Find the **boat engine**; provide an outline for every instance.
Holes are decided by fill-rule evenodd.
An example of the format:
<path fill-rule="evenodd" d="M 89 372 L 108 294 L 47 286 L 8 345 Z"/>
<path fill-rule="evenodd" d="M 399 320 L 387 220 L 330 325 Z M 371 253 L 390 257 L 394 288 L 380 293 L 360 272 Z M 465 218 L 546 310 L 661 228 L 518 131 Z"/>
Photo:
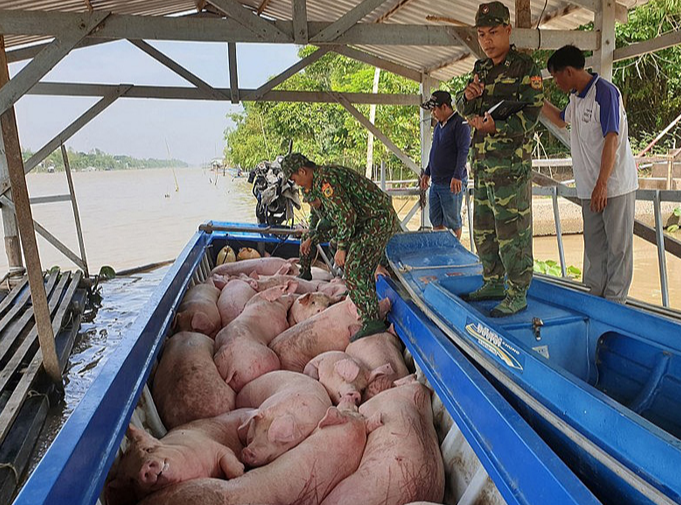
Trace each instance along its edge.
<path fill-rule="evenodd" d="M 253 184 L 252 192 L 257 201 L 256 208 L 256 216 L 259 224 L 266 224 L 272 226 L 277 226 L 286 224 L 293 225 L 294 217 L 294 209 L 300 209 L 301 205 L 297 188 L 292 181 L 284 179 L 281 167 L 282 156 L 278 156 L 274 161 L 264 161 L 260 163 L 250 172 L 248 181 Z"/>

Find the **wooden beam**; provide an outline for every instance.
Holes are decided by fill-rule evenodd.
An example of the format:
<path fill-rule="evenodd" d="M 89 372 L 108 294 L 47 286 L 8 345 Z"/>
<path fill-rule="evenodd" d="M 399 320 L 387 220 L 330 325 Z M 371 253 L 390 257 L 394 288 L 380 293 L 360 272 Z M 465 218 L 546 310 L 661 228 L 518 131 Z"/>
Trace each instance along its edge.
<path fill-rule="evenodd" d="M 414 0 L 399 0 L 396 5 L 391 8 L 385 13 L 376 19 L 373 23 L 381 23 L 389 19 L 392 15 L 396 13 Z"/>
<path fill-rule="evenodd" d="M 60 61 L 86 36 L 106 19 L 109 13 L 94 13 L 83 15 L 81 23 L 71 27 L 70 30 L 66 31 L 45 48 L 13 78 L 0 89 L 0 114 L 5 112 Z"/>
<path fill-rule="evenodd" d="M 91 0 L 84 0 L 84 2 L 88 11 L 91 12 L 95 11 L 94 10 L 93 7 L 91 3 Z"/>
<path fill-rule="evenodd" d="M 257 15 L 260 16 L 264 11 L 269 4 L 270 2 L 270 0 L 262 0 L 261 4 L 259 6 L 256 11 Z"/>
<path fill-rule="evenodd" d="M 56 83 L 39 83 L 28 93 L 32 95 L 63 96 L 105 96 L 121 87 L 115 85 Z M 126 85 L 125 98 L 173 99 L 184 100 L 208 100 L 204 93 L 195 88 L 175 87 L 137 86 Z M 364 104 L 393 105 L 417 105 L 421 103 L 418 95 L 400 94 L 344 93 L 343 95 L 352 103 Z M 277 101 L 300 102 L 335 103 L 336 101 L 325 92 L 283 91 L 271 90 L 255 101 Z M 250 93 L 256 90 L 248 89 L 239 89 L 240 97 Z M 216 88 L 229 95 L 230 89 Z M 59 146 L 58 142 L 55 149 Z"/>
<path fill-rule="evenodd" d="M 236 47 L 236 43 L 231 43 L 231 41 L 228 45 L 229 75 L 230 79 L 231 97 L 231 102 L 234 104 L 238 104 L 240 100 L 240 92 L 238 86 L 237 54 Z"/>
<path fill-rule="evenodd" d="M 252 101 L 257 100 L 278 85 L 282 83 L 301 70 L 311 64 L 317 61 L 333 48 L 329 47 L 322 47 L 324 48 L 319 48 L 314 52 L 299 61 L 278 75 L 261 86 L 257 89 L 250 93 L 244 94 L 243 100 L 248 101 Z"/>
<path fill-rule="evenodd" d="M 83 271 L 86 277 L 89 277 L 85 246 L 83 238 L 81 222 L 75 192 L 67 151 L 64 144 L 61 144 L 61 151 L 64 163 L 68 186 L 69 186 L 69 193 L 76 229 L 80 252 L 80 258 L 84 266 Z"/>
<path fill-rule="evenodd" d="M 38 44 L 19 49 L 15 49 L 7 52 L 7 57 L 9 64 L 34 58 L 41 50 L 50 45 L 51 41 L 46 43 Z M 78 49 L 112 42 L 110 40 L 90 38 L 86 38 L 74 46 L 74 49 Z"/>
<path fill-rule="evenodd" d="M 333 23 L 314 35 L 310 39 L 312 43 L 327 43 L 335 40 L 368 15 L 385 2 L 387 0 L 364 0 L 343 15 L 343 16 Z"/>
<path fill-rule="evenodd" d="M 432 73 L 452 65 L 460 62 L 474 55 L 469 53 L 465 53 L 455 58 L 447 58 L 443 60 L 424 70 L 424 74 L 432 74 Z"/>
<path fill-rule="evenodd" d="M 269 34 L 265 37 L 257 35 L 232 19 L 181 17 L 111 15 L 103 26 L 89 36 L 100 39 L 132 39 L 219 42 L 293 43 L 292 36 L 285 40 L 280 36 Z M 451 46 L 456 40 L 451 31 L 454 27 L 457 34 L 468 33 L 474 38 L 478 38 L 473 28 L 425 25 L 359 24 L 353 26 L 335 40 L 319 44 Z M 62 29 L 68 30 L 77 15 L 73 13 L 55 12 L 0 10 L 0 34 L 13 35 L 34 35 L 53 36 Z M 597 34 L 588 31 L 542 30 L 540 46 L 544 49 L 557 49 L 568 43 L 574 44 L 584 50 L 593 50 L 597 48 Z M 512 41 L 519 47 L 537 48 L 539 40 L 538 31 L 531 29 L 517 29 L 512 32 Z M 292 21 L 268 22 L 246 11 L 246 15 L 271 25 L 283 32 L 292 33 Z M 325 22 L 308 22 L 310 33 L 319 33 L 332 24 Z"/>
<path fill-rule="evenodd" d="M 292 14 L 293 36 L 295 44 L 305 45 L 309 42 L 309 38 L 307 14 L 306 0 L 293 0 L 292 7 Z"/>
<path fill-rule="evenodd" d="M 180 65 L 163 53 L 149 44 L 142 40 L 131 39 L 129 42 L 192 84 L 203 91 L 208 95 L 220 100 L 224 98 L 219 91 L 203 80 Z"/>
<path fill-rule="evenodd" d="M 615 49 L 613 55 L 614 61 L 619 61 L 650 53 L 681 44 L 681 30 L 675 30 L 650 40 L 633 44 L 623 47 Z"/>
<path fill-rule="evenodd" d="M 243 26 L 251 31 L 263 40 L 275 40 L 278 42 L 292 43 L 292 37 L 278 28 L 273 24 L 259 17 L 252 11 L 245 8 L 245 6 L 236 0 L 209 0 L 207 1 Z"/>
<path fill-rule="evenodd" d="M 481 59 L 486 57 L 477 39 L 477 33 L 472 29 L 467 29 L 455 26 L 450 28 L 451 32 L 461 45 L 468 49 L 476 58 Z"/>
<path fill-rule="evenodd" d="M 408 156 L 398 147 L 379 129 L 367 118 L 348 101 L 346 97 L 338 93 L 331 93 L 332 96 L 354 117 L 377 138 L 411 170 L 418 175 L 420 175 L 420 169 L 412 159 Z"/>

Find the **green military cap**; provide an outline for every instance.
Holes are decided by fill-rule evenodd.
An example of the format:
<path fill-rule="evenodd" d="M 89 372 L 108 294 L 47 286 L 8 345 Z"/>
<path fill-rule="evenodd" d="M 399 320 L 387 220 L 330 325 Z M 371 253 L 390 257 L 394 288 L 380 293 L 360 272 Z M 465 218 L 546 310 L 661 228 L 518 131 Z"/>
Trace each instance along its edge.
<path fill-rule="evenodd" d="M 488 27 L 500 25 L 506 25 L 510 24 L 510 14 L 508 9 L 502 2 L 497 1 L 487 3 L 483 3 L 479 7 L 475 17 L 475 27 Z"/>
<path fill-rule="evenodd" d="M 310 163 L 309 159 L 300 153 L 294 153 L 289 154 L 282 159 L 281 163 L 281 167 L 285 178 L 289 179 L 293 173 L 295 173 L 300 167 L 308 165 Z"/>

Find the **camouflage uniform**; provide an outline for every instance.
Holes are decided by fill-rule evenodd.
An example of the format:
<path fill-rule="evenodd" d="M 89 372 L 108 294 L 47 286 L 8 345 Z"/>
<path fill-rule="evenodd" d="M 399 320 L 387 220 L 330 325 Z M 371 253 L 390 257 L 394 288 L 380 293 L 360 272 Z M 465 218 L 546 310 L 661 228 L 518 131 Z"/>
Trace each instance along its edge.
<path fill-rule="evenodd" d="M 495 66 L 490 58 L 476 61 L 473 72 L 485 86 L 481 97 L 468 101 L 462 91 L 457 98 L 457 109 L 464 116 L 483 116 L 485 111 L 505 98 L 529 103 L 525 108 L 503 120 L 495 120 L 496 134 L 486 134 L 475 131 L 472 142 L 474 185 L 474 237 L 478 253 L 483 265 L 483 276 L 485 283 L 503 284 L 505 274 L 508 282 L 507 294 L 511 296 L 520 295 L 523 299 L 531 281 L 533 268 L 532 244 L 531 189 L 531 175 L 532 131 L 537 122 L 543 103 L 543 85 L 539 68 L 530 57 L 519 52 L 512 45 L 504 62 Z"/>
<path fill-rule="evenodd" d="M 311 246 L 308 254 L 305 255 L 301 253 L 299 265 L 301 272 L 301 277 L 305 278 L 306 274 L 310 274 L 312 262 L 316 255 L 316 249 L 318 244 L 331 241 L 334 234 L 331 223 L 326 217 L 324 209 L 321 205 L 317 210 L 311 206 L 311 213 L 309 225 L 309 230 L 301 236 L 301 243 L 308 239 L 311 239 Z M 315 199 L 308 200 L 308 193 L 303 193 L 303 201 L 310 203 Z"/>
<path fill-rule="evenodd" d="M 312 187 L 306 195 L 307 199 L 320 198 L 325 214 L 332 226 L 338 249 L 347 251 L 345 267 L 345 279 L 349 292 L 349 296 L 357 307 L 359 315 L 364 323 L 379 319 L 378 299 L 375 290 L 374 273 L 384 253 L 386 244 L 393 234 L 400 230 L 399 221 L 392 204 L 390 197 L 371 181 L 353 170 L 339 166 L 317 166 L 313 173 Z"/>

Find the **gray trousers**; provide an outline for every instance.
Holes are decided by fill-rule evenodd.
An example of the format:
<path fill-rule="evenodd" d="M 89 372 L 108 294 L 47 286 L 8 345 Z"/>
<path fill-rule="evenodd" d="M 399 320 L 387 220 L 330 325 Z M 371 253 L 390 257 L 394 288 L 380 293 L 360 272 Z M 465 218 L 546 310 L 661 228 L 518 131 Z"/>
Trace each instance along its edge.
<path fill-rule="evenodd" d="M 633 274 L 633 229 L 635 210 L 635 192 L 608 199 L 606 207 L 602 212 L 595 213 L 590 210 L 590 199 L 581 200 L 584 226 L 584 282 L 590 289 L 590 293 L 620 303 L 625 303 Z"/>

